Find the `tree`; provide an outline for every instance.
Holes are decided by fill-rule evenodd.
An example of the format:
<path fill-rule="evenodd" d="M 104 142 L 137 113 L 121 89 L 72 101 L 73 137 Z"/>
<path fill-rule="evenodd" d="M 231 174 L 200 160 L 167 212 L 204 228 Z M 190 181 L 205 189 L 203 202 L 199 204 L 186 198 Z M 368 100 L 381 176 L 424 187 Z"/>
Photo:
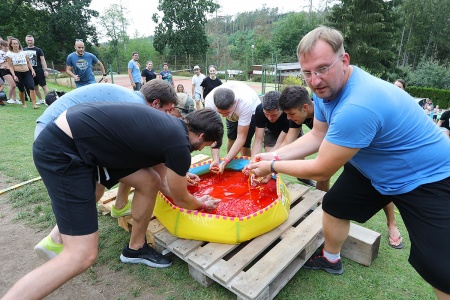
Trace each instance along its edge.
<path fill-rule="evenodd" d="M 119 45 L 124 46 L 124 50 L 126 50 L 125 44 L 130 40 L 126 33 L 127 27 L 129 26 L 129 22 L 124 16 L 124 9 L 126 15 L 126 11 L 127 10 L 116 4 L 112 4 L 107 8 L 105 9 L 100 20 L 102 26 L 106 32 L 106 36 L 110 38 L 110 47 L 111 47 L 115 57 L 117 67 L 117 71 L 120 72 L 120 64 Z"/>
<path fill-rule="evenodd" d="M 297 57 L 296 52 L 299 41 L 305 35 L 320 24 L 322 20 L 319 13 L 311 12 L 312 13 L 300 12 L 292 12 L 274 24 L 273 37 L 272 41 L 274 49 L 280 49 L 280 59 L 287 61 L 296 61 Z"/>
<path fill-rule="evenodd" d="M 51 0 L 32 0 L 31 2 L 35 9 L 48 13 L 48 17 L 44 24 L 47 31 L 46 40 L 50 42 L 42 46 L 46 52 L 46 57 L 64 63 L 69 50 L 72 51 L 76 39 L 82 39 L 85 43 L 87 50 L 91 51 L 91 44 L 98 44 L 97 32 L 95 26 L 90 23 L 92 17 L 97 17 L 99 12 L 89 9 L 91 0 L 61 0 L 57 1 Z M 54 55 L 48 56 L 49 52 Z M 28 21 L 28 25 L 32 24 Z"/>
<path fill-rule="evenodd" d="M 163 54 L 166 47 L 170 48 L 171 54 L 186 54 L 189 59 L 191 54 L 205 54 L 209 45 L 207 39 L 205 31 L 206 17 L 206 13 L 213 13 L 220 6 L 211 0 L 180 0 L 176 1 L 168 0 L 159 0 L 158 10 L 164 14 L 161 20 L 156 12 L 153 16 L 153 20 L 157 25 L 154 38 L 154 46 L 157 51 Z"/>
<path fill-rule="evenodd" d="M 416 66 L 421 60 L 433 58 L 441 62 L 448 61 L 450 54 L 450 44 L 447 39 L 450 34 L 450 2 L 438 0 L 421 1 L 417 0 L 404 0 L 401 6 L 402 33 L 399 37 L 400 43 L 398 66 L 404 66 L 409 65 Z"/>
<path fill-rule="evenodd" d="M 410 68 L 406 68 L 409 72 L 406 78 L 408 85 L 412 86 L 431 87 L 441 89 L 450 89 L 450 70 L 445 66 L 439 64 L 439 62 L 433 59 L 422 59 L 419 63 L 415 70 L 410 70 Z"/>
<path fill-rule="evenodd" d="M 344 37 L 344 45 L 347 51 L 350 55 L 353 63 L 364 67 L 372 73 L 379 74 L 382 78 L 386 78 L 389 71 L 394 67 L 395 57 L 396 57 L 394 39 L 397 35 L 397 23 L 398 19 L 393 7 L 392 1 L 388 2 L 381 0 L 342 0 L 341 4 L 333 6 L 327 24 L 341 31 Z"/>

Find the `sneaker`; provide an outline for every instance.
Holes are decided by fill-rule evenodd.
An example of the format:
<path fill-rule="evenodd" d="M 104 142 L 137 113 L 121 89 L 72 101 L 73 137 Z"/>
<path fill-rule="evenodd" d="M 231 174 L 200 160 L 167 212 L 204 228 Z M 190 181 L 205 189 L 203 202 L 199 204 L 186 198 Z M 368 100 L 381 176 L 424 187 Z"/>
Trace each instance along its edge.
<path fill-rule="evenodd" d="M 308 269 L 319 270 L 323 270 L 331 274 L 336 275 L 340 275 L 344 273 L 344 270 L 341 259 L 335 262 L 330 262 L 327 258 L 323 256 L 323 248 L 322 251 L 314 253 L 310 258 L 303 266 L 303 268 Z"/>
<path fill-rule="evenodd" d="M 118 209 L 114 206 L 116 205 L 112 205 L 111 210 L 111 216 L 115 218 L 117 218 L 129 215 L 131 214 L 131 202 L 129 199 L 127 203 L 122 209 Z"/>
<path fill-rule="evenodd" d="M 144 243 L 143 247 L 137 250 L 130 249 L 127 244 L 124 248 L 120 256 L 120 260 L 124 263 L 141 263 L 151 267 L 158 268 L 166 268 L 172 266 L 172 261 L 168 258 L 162 255 L 157 252 L 146 243 Z"/>
<path fill-rule="evenodd" d="M 40 100 L 36 103 L 39 104 L 46 104 L 45 100 Z"/>
<path fill-rule="evenodd" d="M 15 100 L 11 99 L 10 99 L 6 101 L 8 102 L 6 103 L 11 104 L 15 104 Z"/>
<path fill-rule="evenodd" d="M 50 236 L 47 236 L 39 242 L 34 248 L 34 252 L 41 258 L 45 260 L 49 260 L 55 257 L 62 251 L 64 246 L 61 244 L 54 243 Z"/>
<path fill-rule="evenodd" d="M 303 183 L 312 187 L 316 188 L 316 183 L 312 180 L 307 179 L 297 178 L 297 180 Z"/>
<path fill-rule="evenodd" d="M 18 104 L 22 104 L 22 102 L 18 100 L 14 100 L 16 101 L 13 103 Z"/>

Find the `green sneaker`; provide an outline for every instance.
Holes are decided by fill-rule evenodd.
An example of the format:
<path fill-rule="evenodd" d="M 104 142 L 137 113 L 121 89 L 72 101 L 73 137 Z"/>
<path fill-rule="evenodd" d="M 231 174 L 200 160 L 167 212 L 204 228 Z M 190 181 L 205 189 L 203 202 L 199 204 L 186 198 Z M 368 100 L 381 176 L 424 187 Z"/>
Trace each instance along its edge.
<path fill-rule="evenodd" d="M 63 249 L 63 244 L 58 244 L 54 242 L 53 241 L 50 236 L 47 236 L 39 242 L 34 248 L 34 252 L 41 258 L 45 260 L 49 260 L 57 256 Z"/>
<path fill-rule="evenodd" d="M 129 199 L 127 203 L 122 209 L 118 209 L 114 206 L 116 205 L 112 205 L 111 210 L 111 216 L 115 218 L 117 218 L 129 215 L 131 214 L 131 202 Z"/>

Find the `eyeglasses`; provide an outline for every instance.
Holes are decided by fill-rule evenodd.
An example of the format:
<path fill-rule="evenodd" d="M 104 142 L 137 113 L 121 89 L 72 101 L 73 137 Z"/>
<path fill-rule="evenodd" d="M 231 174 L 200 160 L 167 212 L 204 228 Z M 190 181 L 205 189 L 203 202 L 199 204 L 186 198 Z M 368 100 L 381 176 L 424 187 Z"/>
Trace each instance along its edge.
<path fill-rule="evenodd" d="M 330 66 L 326 66 L 318 69 L 314 71 L 302 71 L 303 76 L 307 79 L 311 79 L 313 72 L 317 77 L 321 77 L 328 74 L 329 73 L 329 69 L 340 59 L 344 56 L 343 55 L 342 53 Z"/>
<path fill-rule="evenodd" d="M 76 42 L 83 42 L 83 39 L 76 39 Z"/>

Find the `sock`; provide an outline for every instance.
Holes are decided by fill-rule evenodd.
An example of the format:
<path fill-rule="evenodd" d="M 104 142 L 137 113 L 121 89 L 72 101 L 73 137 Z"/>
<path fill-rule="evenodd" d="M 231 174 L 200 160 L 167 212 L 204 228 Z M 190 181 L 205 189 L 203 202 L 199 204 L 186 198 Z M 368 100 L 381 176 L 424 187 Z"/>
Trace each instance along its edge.
<path fill-rule="evenodd" d="M 335 262 L 339 260 L 341 258 L 340 256 L 340 252 L 336 254 L 332 254 L 324 250 L 323 251 L 323 256 L 328 260 L 331 262 Z"/>

